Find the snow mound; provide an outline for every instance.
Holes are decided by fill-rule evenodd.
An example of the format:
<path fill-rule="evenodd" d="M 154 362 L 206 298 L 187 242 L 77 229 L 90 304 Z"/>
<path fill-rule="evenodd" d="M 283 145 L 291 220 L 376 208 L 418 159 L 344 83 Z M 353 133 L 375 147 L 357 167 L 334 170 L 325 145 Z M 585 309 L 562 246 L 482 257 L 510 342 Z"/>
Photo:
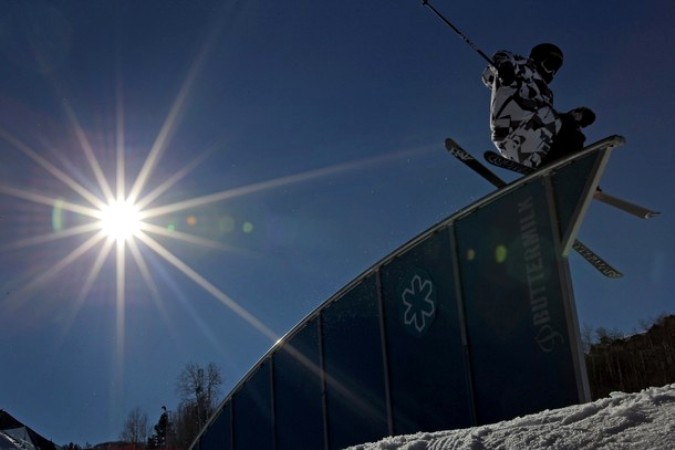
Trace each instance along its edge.
<path fill-rule="evenodd" d="M 608 397 L 588 403 L 516 418 L 511 420 L 467 429 L 389 437 L 375 443 L 356 445 L 351 450 L 433 450 L 464 449 L 468 450 L 547 449 L 575 450 L 584 449 L 629 449 L 650 450 L 659 449 L 668 450 L 675 449 L 675 383 L 662 387 L 649 388 L 633 395 L 615 391 Z"/>

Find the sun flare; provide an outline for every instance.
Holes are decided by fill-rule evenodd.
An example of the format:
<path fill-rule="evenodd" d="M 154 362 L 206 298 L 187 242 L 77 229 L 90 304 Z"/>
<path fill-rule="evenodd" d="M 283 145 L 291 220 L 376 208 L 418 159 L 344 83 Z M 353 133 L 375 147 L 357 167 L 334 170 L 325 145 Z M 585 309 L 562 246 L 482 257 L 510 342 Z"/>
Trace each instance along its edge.
<path fill-rule="evenodd" d="M 115 201 L 101 209 L 100 225 L 101 229 L 108 238 L 118 241 L 126 241 L 135 236 L 140 229 L 141 225 L 139 208 L 130 202 L 126 201 Z"/>
<path fill-rule="evenodd" d="M 61 103 L 83 156 L 81 166 L 72 172 L 70 163 L 60 167 L 0 124 L 0 140 L 31 160 L 80 198 L 65 200 L 60 192 L 44 192 L 0 182 L 0 196 L 7 195 L 33 204 L 46 206 L 52 211 L 51 232 L 29 236 L 2 247 L 0 251 L 37 246 L 78 237 L 79 241 L 73 248 L 66 251 L 58 261 L 36 275 L 12 294 L 13 304 L 24 304 L 25 299 L 44 289 L 86 254 L 93 255 L 93 263 L 86 268 L 69 316 L 68 328 L 100 278 L 113 279 L 116 309 L 117 363 L 122 368 L 124 356 L 126 290 L 131 277 L 139 277 L 144 281 L 159 311 L 171 328 L 153 268 L 163 270 L 162 262 L 176 269 L 272 342 L 279 340 L 279 335 L 253 314 L 201 274 L 177 253 L 173 253 L 165 243 L 170 242 L 201 246 L 208 249 L 242 252 L 221 240 L 201 236 L 192 232 L 199 222 L 193 213 L 195 209 L 210 206 L 236 198 L 365 168 L 418 154 L 422 149 L 413 149 L 356 161 L 352 161 L 261 181 L 212 193 L 165 202 L 163 196 L 173 188 L 213 151 L 224 145 L 220 141 L 191 162 L 181 166 L 172 174 L 155 185 L 153 174 L 168 146 L 194 77 L 192 71 L 178 94 L 166 118 L 139 169 L 135 174 L 127 174 L 123 105 L 120 98 L 117 103 L 114 170 L 106 173 L 87 134 L 69 103 Z M 241 229 L 244 234 L 254 233 L 254 225 L 246 220 Z M 174 218 L 183 216 L 187 230 L 176 229 Z M 82 183 L 78 178 L 89 168 L 88 183 Z M 114 261 L 111 273 L 104 273 L 108 267 L 107 261 Z M 180 252 L 185 246 L 174 247 Z M 108 148 L 104 153 L 112 153 Z"/>

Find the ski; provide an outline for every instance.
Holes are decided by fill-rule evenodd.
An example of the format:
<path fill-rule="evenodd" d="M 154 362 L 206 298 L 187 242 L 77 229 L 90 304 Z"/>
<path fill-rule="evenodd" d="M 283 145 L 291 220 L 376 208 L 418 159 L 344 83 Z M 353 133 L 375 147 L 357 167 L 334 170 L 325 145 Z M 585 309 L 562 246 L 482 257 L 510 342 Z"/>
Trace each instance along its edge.
<path fill-rule="evenodd" d="M 604 275 L 609 278 L 614 278 L 614 279 L 623 277 L 622 273 L 618 271 L 601 258 L 578 240 L 573 243 L 573 249 L 578 253 Z"/>
<path fill-rule="evenodd" d="M 504 187 L 508 184 L 495 174 L 483 164 L 460 146 L 453 140 L 448 137 L 445 141 L 445 146 L 448 152 L 464 163 L 492 184 L 499 189 Z M 579 240 L 575 240 L 573 247 L 579 254 L 603 275 L 609 278 L 620 278 L 624 275 L 617 270 L 591 250 Z"/>
<path fill-rule="evenodd" d="M 458 145 L 454 140 L 447 138 L 445 142 L 446 149 L 454 156 L 472 169 L 496 187 L 501 188 L 508 184 L 500 178 L 468 152 Z"/>
<path fill-rule="evenodd" d="M 594 194 L 595 199 L 607 204 L 615 207 L 643 219 L 649 219 L 655 217 L 660 214 L 660 212 L 651 210 L 611 195 L 599 189 Z"/>
<path fill-rule="evenodd" d="M 602 202 L 622 210 L 637 217 L 644 219 L 654 218 L 660 213 L 611 195 L 599 189 L 594 194 L 595 199 Z M 531 168 L 510 160 L 506 158 L 494 151 L 485 151 L 484 156 L 485 160 L 492 165 L 525 175 L 533 173 L 536 169 Z"/>

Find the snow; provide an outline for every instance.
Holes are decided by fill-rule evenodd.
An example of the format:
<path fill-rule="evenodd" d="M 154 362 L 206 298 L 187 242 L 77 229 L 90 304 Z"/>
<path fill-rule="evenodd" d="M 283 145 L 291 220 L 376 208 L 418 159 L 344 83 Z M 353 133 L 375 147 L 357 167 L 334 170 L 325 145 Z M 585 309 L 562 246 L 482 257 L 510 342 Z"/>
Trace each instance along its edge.
<path fill-rule="evenodd" d="M 662 387 L 649 388 L 634 394 L 615 392 L 608 397 L 590 403 L 552 410 L 497 423 L 467 429 L 389 437 L 378 442 L 349 447 L 353 450 L 427 450 L 465 449 L 469 450 L 526 449 L 637 449 L 641 450 L 656 449 L 675 449 L 675 383 Z"/>

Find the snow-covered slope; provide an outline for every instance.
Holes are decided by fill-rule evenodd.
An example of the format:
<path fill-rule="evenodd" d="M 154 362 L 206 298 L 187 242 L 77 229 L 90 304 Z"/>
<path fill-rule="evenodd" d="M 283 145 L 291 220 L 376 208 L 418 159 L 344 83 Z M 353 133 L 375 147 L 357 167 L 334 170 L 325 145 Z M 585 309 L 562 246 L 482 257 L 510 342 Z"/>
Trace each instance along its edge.
<path fill-rule="evenodd" d="M 662 387 L 650 388 L 634 394 L 615 392 L 607 398 L 588 403 L 521 417 L 512 420 L 468 429 L 390 437 L 376 443 L 357 445 L 352 450 L 425 450 L 468 449 L 472 450 L 523 449 L 633 449 L 640 450 L 657 449 L 670 450 L 675 449 L 675 384 Z"/>

